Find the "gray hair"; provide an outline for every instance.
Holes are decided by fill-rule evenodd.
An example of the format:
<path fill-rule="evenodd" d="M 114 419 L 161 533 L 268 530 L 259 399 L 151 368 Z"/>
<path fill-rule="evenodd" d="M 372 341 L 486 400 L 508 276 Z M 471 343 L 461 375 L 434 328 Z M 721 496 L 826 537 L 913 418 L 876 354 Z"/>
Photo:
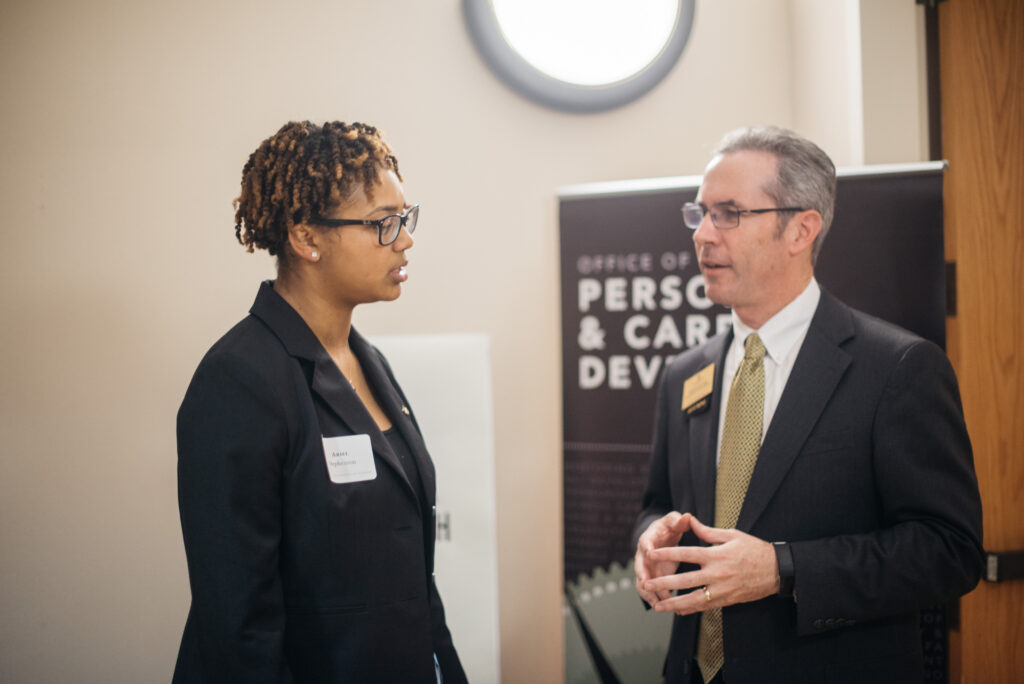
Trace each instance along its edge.
<path fill-rule="evenodd" d="M 834 163 L 823 150 L 812 142 L 789 130 L 773 126 L 739 128 L 725 135 L 713 151 L 716 156 L 745 151 L 758 151 L 770 153 L 778 159 L 778 176 L 763 189 L 779 207 L 791 206 L 817 210 L 822 218 L 822 227 L 812 246 L 811 263 L 815 263 L 833 219 L 836 189 L 836 173 Z M 791 212 L 780 213 L 778 220 L 780 232 L 791 217 Z"/>

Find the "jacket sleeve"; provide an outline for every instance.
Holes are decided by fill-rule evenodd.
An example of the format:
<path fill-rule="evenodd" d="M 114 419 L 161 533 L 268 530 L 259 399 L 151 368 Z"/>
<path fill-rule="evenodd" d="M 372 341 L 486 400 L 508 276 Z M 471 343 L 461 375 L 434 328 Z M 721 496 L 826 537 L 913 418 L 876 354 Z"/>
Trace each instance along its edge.
<path fill-rule="evenodd" d="M 201 673 L 201 681 L 282 683 L 291 682 L 283 651 L 284 611 L 278 560 L 281 535 L 281 473 L 288 451 L 289 437 L 279 392 L 253 364 L 236 356 L 225 353 L 208 356 L 198 368 L 177 416 L 179 507 L 193 599 L 185 634 L 193 651 L 190 661 Z"/>
<path fill-rule="evenodd" d="M 792 543 L 795 571 L 798 633 L 820 633 L 822 625 L 840 627 L 852 623 L 908 612 L 953 599 L 971 590 L 979 581 L 983 564 L 981 504 L 971 451 L 955 377 L 947 358 L 937 346 L 920 340 L 906 348 L 889 378 L 876 411 L 872 432 L 872 465 L 879 502 L 881 524 L 876 531 Z"/>

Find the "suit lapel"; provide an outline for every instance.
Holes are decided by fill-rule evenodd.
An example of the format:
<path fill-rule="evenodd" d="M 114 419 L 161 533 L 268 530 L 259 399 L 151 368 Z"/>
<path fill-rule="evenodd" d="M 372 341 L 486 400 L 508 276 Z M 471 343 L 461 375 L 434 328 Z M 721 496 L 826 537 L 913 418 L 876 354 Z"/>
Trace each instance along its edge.
<path fill-rule="evenodd" d="M 712 392 L 710 409 L 702 413 L 689 417 L 690 461 L 695 508 L 694 513 L 701 522 L 711 526 L 714 517 L 715 486 L 717 467 L 717 447 L 719 418 L 721 407 L 721 385 L 723 376 L 725 356 L 732 339 L 731 331 L 712 338 L 702 350 L 704 357 L 697 367 L 697 371 L 711 363 L 716 363 L 714 386 Z"/>
<path fill-rule="evenodd" d="M 370 344 L 353 328 L 350 337 L 350 345 L 360 362 L 368 382 L 381 406 L 405 439 L 419 472 L 428 509 L 435 504 L 435 472 L 425 444 L 413 418 L 407 402 L 398 389 L 398 385 L 378 350 Z M 395 458 L 395 463 L 404 478 L 406 473 Z"/>
<path fill-rule="evenodd" d="M 392 468 L 411 494 L 418 499 L 402 465 L 385 437 L 351 386 L 324 350 L 322 357 L 316 361 L 312 387 L 312 391 L 320 396 L 330 410 L 356 434 L 368 434 L 374 453 L 383 461 Z M 364 373 L 368 372 L 364 364 Z"/>
<path fill-rule="evenodd" d="M 766 507 L 785 476 L 835 390 L 851 361 L 850 356 L 838 346 L 854 334 L 850 312 L 840 303 L 822 289 L 820 302 L 764 439 L 737 523 L 737 529 L 749 532 Z"/>
<path fill-rule="evenodd" d="M 320 397 L 328 408 L 352 433 L 369 435 L 374 453 L 392 469 L 413 498 L 418 500 L 419 496 L 414 490 L 397 456 L 356 393 L 304 320 L 273 288 L 273 281 L 264 281 L 249 313 L 262 321 L 279 339 L 289 354 L 312 363 L 311 391 Z M 383 370 L 376 354 L 366 350 L 372 349 L 353 328 L 350 334 L 350 341 L 374 392 L 380 392 L 390 386 L 390 382 L 380 382 Z M 384 408 L 394 421 L 398 409 L 390 399 L 384 402 Z M 415 442 L 403 431 L 413 452 L 419 458 Z M 421 467 L 421 473 L 427 485 L 426 471 Z M 431 470 L 429 483 L 433 484 L 433 474 Z"/>
<path fill-rule="evenodd" d="M 435 526 L 436 480 L 434 466 L 408 404 L 383 355 L 353 328 L 350 335 L 350 346 L 359 359 L 368 382 L 381 406 L 388 415 L 405 440 L 420 476 L 424 501 L 420 501 L 421 494 L 408 487 L 420 505 L 425 522 L 431 526 L 431 530 L 423 535 L 429 572 L 433 571 L 435 541 L 434 524 Z M 405 470 L 399 466 L 399 471 L 405 479 Z"/>

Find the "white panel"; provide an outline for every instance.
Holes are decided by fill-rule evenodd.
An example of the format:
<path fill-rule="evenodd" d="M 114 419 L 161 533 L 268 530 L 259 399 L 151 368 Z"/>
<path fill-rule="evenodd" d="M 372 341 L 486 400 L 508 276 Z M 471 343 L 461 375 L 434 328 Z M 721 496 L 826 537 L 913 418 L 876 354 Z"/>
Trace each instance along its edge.
<path fill-rule="evenodd" d="M 499 682 L 498 602 L 492 392 L 489 336 L 482 334 L 451 334 L 447 335 L 373 335 L 370 340 L 384 353 L 411 405 L 437 470 L 438 539 L 435 562 L 436 581 L 447 613 L 447 621 L 470 682 Z"/>

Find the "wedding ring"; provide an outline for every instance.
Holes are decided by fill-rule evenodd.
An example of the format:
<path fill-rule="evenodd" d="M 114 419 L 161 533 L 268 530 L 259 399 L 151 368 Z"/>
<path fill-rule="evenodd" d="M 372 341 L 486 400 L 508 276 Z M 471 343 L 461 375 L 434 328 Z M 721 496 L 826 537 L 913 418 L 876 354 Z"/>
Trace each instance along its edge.
<path fill-rule="evenodd" d="M 704 586 L 703 591 L 707 601 L 709 602 L 713 599 L 712 598 L 710 590 L 708 586 Z"/>

